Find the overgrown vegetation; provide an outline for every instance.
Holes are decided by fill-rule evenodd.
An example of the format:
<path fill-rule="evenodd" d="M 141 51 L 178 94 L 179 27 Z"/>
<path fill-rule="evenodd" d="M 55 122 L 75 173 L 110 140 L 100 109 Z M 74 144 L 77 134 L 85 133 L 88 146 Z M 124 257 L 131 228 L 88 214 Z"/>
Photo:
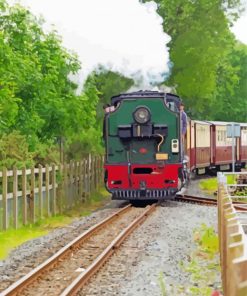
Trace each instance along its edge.
<path fill-rule="evenodd" d="M 200 181 L 199 186 L 202 190 L 204 190 L 209 194 L 213 194 L 218 191 L 217 190 L 218 183 L 217 182 L 217 178 L 215 177 L 216 178 L 205 179 Z M 227 183 L 230 184 L 235 184 L 236 182 L 236 176 L 234 175 L 227 175 Z"/>
<path fill-rule="evenodd" d="M 61 215 L 57 215 L 53 217 L 44 219 L 38 221 L 33 225 L 31 224 L 16 230 L 14 229 L 10 229 L 6 231 L 0 233 L 0 246 L 1 244 L 0 253 L 0 260 L 1 260 L 7 257 L 10 251 L 28 240 L 36 238 L 42 236 L 46 234 L 50 231 L 56 228 L 63 227 L 70 223 L 79 217 L 87 216 L 91 214 L 95 210 L 106 203 L 109 199 L 109 193 L 107 193 L 105 189 L 101 188 L 98 192 L 93 193 L 91 197 L 84 203 L 79 207 L 74 208 L 66 212 L 66 214 Z"/>
<path fill-rule="evenodd" d="M 212 226 L 208 226 L 205 224 L 202 225 L 193 230 L 193 235 L 191 244 L 193 248 L 191 253 L 185 255 L 188 259 L 180 262 L 180 267 L 183 272 L 187 274 L 189 278 L 189 282 L 184 285 L 182 283 L 177 285 L 170 284 L 166 287 L 163 273 L 159 273 L 159 282 L 162 295 L 167 295 L 167 290 L 169 295 L 177 295 L 200 296 L 211 296 L 213 291 L 220 291 L 221 289 L 219 254 L 219 245 L 218 236 Z"/>
<path fill-rule="evenodd" d="M 190 256 L 190 262 L 188 263 L 181 262 L 181 267 L 184 271 L 189 273 L 192 286 L 188 290 L 188 295 L 201 296 L 210 296 L 214 290 L 220 290 L 221 288 L 219 280 L 220 270 L 219 260 L 218 237 L 213 228 L 203 224 L 194 230 L 193 240 L 196 245 L 196 249 Z"/>

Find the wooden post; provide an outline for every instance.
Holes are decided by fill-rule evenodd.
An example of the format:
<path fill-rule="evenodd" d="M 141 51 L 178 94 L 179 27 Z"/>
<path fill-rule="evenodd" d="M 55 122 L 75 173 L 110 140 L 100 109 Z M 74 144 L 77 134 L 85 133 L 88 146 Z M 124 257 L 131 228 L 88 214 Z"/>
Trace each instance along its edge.
<path fill-rule="evenodd" d="M 87 160 L 87 168 L 86 166 L 87 170 L 87 198 L 89 198 L 91 194 L 91 181 L 90 183 L 91 177 L 91 157 L 90 154 Z"/>
<path fill-rule="evenodd" d="M 76 204 L 78 204 L 79 206 L 81 199 L 80 195 L 79 192 L 80 185 L 79 187 L 80 181 L 80 162 L 76 162 L 76 169 L 75 173 L 76 185 Z"/>
<path fill-rule="evenodd" d="M 74 192 L 73 192 L 74 187 L 73 180 L 74 182 L 73 177 L 73 171 L 74 165 L 73 161 L 70 161 L 69 170 L 69 190 L 70 188 L 69 193 L 69 207 L 71 210 L 73 203 L 73 196 Z"/>
<path fill-rule="evenodd" d="M 63 177 L 63 165 L 61 164 L 59 164 L 58 169 L 58 171 L 60 175 L 61 180 L 59 184 L 58 185 L 57 194 L 57 198 L 58 210 L 60 214 L 62 213 L 64 197 L 64 185 L 63 180 L 64 182 Z"/>
<path fill-rule="evenodd" d="M 94 181 L 94 157 L 91 156 L 90 167 L 90 188 L 92 189 L 91 192 L 94 191 L 95 186 Z"/>
<path fill-rule="evenodd" d="M 18 178 L 17 169 L 15 166 L 13 169 L 13 210 L 14 224 L 14 228 L 17 229 L 18 227 L 18 193 Z"/>
<path fill-rule="evenodd" d="M 7 169 L 4 166 L 2 173 L 2 194 L 3 212 L 3 230 L 7 230 L 8 226 L 8 203 L 7 194 L 8 194 L 7 190 L 8 186 L 7 187 L 8 183 Z"/>
<path fill-rule="evenodd" d="M 42 219 L 43 217 L 43 176 L 42 167 L 43 166 L 39 165 L 39 169 L 38 182 L 38 191 L 39 207 L 39 218 Z"/>
<path fill-rule="evenodd" d="M 105 176 L 104 175 L 105 173 L 104 168 L 105 160 L 104 156 L 102 156 L 101 161 L 101 170 L 102 174 L 101 179 L 103 183 L 103 181 Z"/>
<path fill-rule="evenodd" d="M 53 193 L 52 197 L 53 201 L 52 214 L 55 215 L 56 215 L 57 210 L 56 207 L 56 168 L 54 164 L 52 166 L 52 193 Z"/>
<path fill-rule="evenodd" d="M 84 159 L 83 162 L 83 191 L 84 201 L 88 200 L 87 199 L 87 170 L 86 165 L 87 167 L 87 159 Z"/>
<path fill-rule="evenodd" d="M 79 164 L 78 172 L 79 178 L 79 201 L 82 202 L 83 200 L 83 161 L 80 161 Z"/>
<path fill-rule="evenodd" d="M 101 169 L 100 156 L 98 156 L 97 159 L 97 169 L 96 167 L 97 171 L 97 189 L 99 189 L 101 184 L 100 181 L 101 173 Z"/>
<path fill-rule="evenodd" d="M 27 190 L 26 185 L 27 181 L 26 174 L 26 169 L 27 168 L 23 167 L 22 172 L 22 215 L 23 225 L 26 225 L 27 223 Z"/>
<path fill-rule="evenodd" d="M 45 183 L 46 191 L 46 205 L 47 215 L 49 218 L 50 214 L 50 199 L 49 184 L 50 180 L 49 173 L 49 167 L 47 164 L 45 167 L 45 175 L 46 185 Z"/>
<path fill-rule="evenodd" d="M 67 163 L 65 163 L 63 169 L 64 167 L 63 173 L 64 171 L 63 176 L 64 183 L 63 181 L 64 187 L 64 195 L 65 197 L 64 202 L 64 206 L 66 210 L 68 207 L 68 176 Z"/>
<path fill-rule="evenodd" d="M 94 189 L 97 190 L 98 188 L 97 171 L 98 167 L 96 166 L 98 166 L 97 161 L 97 156 L 95 156 L 94 159 Z"/>
<path fill-rule="evenodd" d="M 35 223 L 35 170 L 33 166 L 31 169 L 31 185 L 30 202 L 30 221 L 33 223 Z"/>
<path fill-rule="evenodd" d="M 94 187 L 97 192 L 98 187 L 97 178 L 97 164 L 98 166 L 97 161 L 97 156 L 95 156 L 94 159 L 94 182 L 95 186 Z"/>

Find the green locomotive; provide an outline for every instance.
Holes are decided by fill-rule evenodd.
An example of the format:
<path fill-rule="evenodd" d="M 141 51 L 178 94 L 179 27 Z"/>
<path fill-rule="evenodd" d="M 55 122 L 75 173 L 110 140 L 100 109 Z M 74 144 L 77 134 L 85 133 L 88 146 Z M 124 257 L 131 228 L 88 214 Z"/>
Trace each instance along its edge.
<path fill-rule="evenodd" d="M 171 94 L 154 91 L 140 91 L 120 95 L 112 97 L 111 102 L 111 106 L 107 108 L 104 120 L 105 160 L 105 184 L 108 191 L 112 193 L 113 199 L 141 200 L 142 199 L 164 199 L 172 196 L 181 188 L 183 181 L 183 172 L 181 134 L 181 122 L 179 108 L 181 101 L 178 96 Z"/>

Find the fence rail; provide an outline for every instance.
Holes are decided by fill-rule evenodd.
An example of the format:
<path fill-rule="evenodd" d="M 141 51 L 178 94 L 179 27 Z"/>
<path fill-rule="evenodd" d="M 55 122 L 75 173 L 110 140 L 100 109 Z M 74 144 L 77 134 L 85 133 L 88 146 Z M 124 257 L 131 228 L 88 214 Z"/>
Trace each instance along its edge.
<path fill-rule="evenodd" d="M 62 213 L 67 210 L 87 200 L 92 192 L 98 189 L 102 183 L 103 177 L 103 157 L 99 156 L 90 156 L 80 161 L 72 161 L 68 164 L 39 166 L 28 169 L 24 168 L 20 169 L 14 168 L 11 171 L 4 168 L 0 173 L 1 192 L 0 197 L 0 230 L 7 230 L 10 226 L 16 229 L 21 225 L 25 225 L 29 223 L 34 223 L 38 220 L 58 213 Z"/>
<path fill-rule="evenodd" d="M 247 216 L 246 212 L 234 210 L 233 200 L 247 198 L 247 195 L 242 194 L 241 196 L 236 195 L 236 187 L 247 190 L 247 186 L 232 184 L 227 185 L 227 173 L 218 173 L 218 227 L 220 247 L 221 271 L 224 296 L 247 296 L 247 238 L 246 234 L 247 230 Z M 243 207 L 242 202 L 240 207 Z"/>

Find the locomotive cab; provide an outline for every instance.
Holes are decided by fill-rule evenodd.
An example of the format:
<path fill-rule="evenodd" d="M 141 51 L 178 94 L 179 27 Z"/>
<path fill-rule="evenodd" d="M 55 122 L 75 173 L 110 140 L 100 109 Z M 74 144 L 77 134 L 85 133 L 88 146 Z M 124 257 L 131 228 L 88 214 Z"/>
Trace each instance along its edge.
<path fill-rule="evenodd" d="M 183 181 L 183 173 L 180 118 L 179 105 L 181 100 L 178 96 L 159 92 L 143 91 L 114 96 L 111 101 L 111 105 L 106 112 L 104 120 L 104 136 L 106 152 L 105 157 L 105 184 L 108 191 L 112 193 L 113 199 L 162 199 L 169 198 L 175 194 L 180 188 Z"/>

